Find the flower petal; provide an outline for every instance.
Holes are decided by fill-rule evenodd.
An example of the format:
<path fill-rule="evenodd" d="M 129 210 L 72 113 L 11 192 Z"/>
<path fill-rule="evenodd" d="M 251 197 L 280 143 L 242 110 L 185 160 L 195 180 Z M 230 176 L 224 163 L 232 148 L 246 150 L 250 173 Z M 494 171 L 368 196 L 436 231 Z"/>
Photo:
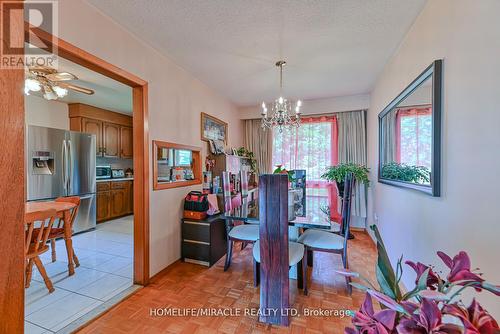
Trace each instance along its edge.
<path fill-rule="evenodd" d="M 372 301 L 370 294 L 366 293 L 364 301 L 362 305 L 361 304 L 360 312 L 373 318 L 374 312 Z"/>
<path fill-rule="evenodd" d="M 352 271 L 348 269 L 335 269 L 334 271 L 339 274 L 346 277 L 355 277 L 355 278 L 359 277 L 359 273 Z"/>
<path fill-rule="evenodd" d="M 453 265 L 453 261 L 450 256 L 449 256 L 443 252 L 442 251 L 438 251 L 437 254 L 445 264 L 447 267 L 451 269 Z"/>
<path fill-rule="evenodd" d="M 368 293 L 382 304 L 391 309 L 398 312 L 405 313 L 406 313 L 405 309 L 395 301 L 391 298 L 378 291 L 374 290 L 367 290 Z"/>
<path fill-rule="evenodd" d="M 441 322 L 441 313 L 436 303 L 428 299 L 424 298 L 422 300 L 420 319 L 422 324 L 425 324 L 428 330 L 437 329 Z"/>
<path fill-rule="evenodd" d="M 441 301 L 449 299 L 447 298 L 449 297 L 445 294 L 435 290 L 423 290 L 419 292 L 419 295 L 424 298 L 426 298 L 432 300 L 436 300 Z"/>
<path fill-rule="evenodd" d="M 394 329 L 395 321 L 397 313 L 397 312 L 393 310 L 387 309 L 388 310 L 383 310 L 375 313 L 373 317 L 376 320 L 382 324 L 388 329 L 390 330 Z"/>

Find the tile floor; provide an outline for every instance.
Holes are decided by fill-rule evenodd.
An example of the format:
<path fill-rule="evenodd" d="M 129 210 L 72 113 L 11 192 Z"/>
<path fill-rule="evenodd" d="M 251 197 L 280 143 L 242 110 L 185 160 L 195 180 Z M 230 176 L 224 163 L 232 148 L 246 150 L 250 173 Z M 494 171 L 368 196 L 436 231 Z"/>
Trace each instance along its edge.
<path fill-rule="evenodd" d="M 95 230 L 73 236 L 73 246 L 81 265 L 75 269 L 75 275 L 68 277 L 67 272 L 67 257 L 64 241 L 59 239 L 56 243 L 57 262 L 51 262 L 51 254 L 50 250 L 42 255 L 41 259 L 55 288 L 54 292 L 49 294 L 40 275 L 34 266 L 30 288 L 25 290 L 25 333 L 52 333 L 60 330 L 87 313 L 133 285 L 132 281 L 133 269 L 133 216 L 129 216 L 99 224 Z"/>

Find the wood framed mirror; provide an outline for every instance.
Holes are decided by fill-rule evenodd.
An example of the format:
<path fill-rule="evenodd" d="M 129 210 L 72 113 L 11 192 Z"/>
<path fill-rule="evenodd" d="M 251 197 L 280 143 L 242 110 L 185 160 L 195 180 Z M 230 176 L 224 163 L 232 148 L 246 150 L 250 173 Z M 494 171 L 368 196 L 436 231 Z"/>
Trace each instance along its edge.
<path fill-rule="evenodd" d="M 194 185 L 203 183 L 202 182 L 201 148 L 192 146 L 154 140 L 153 143 L 153 190 L 160 190 Z"/>
<path fill-rule="evenodd" d="M 379 115 L 379 154 L 378 181 L 386 184 L 418 190 L 436 197 L 440 197 L 441 149 L 441 124 L 442 102 L 442 60 L 436 60 L 427 68 L 388 105 Z"/>

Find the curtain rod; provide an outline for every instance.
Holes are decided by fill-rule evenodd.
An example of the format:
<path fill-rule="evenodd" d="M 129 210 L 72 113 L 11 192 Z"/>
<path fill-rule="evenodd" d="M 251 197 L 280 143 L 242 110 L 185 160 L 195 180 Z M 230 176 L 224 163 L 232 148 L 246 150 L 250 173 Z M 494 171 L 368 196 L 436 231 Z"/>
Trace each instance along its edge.
<path fill-rule="evenodd" d="M 304 119 L 310 117 L 332 116 L 337 116 L 337 115 L 342 113 L 357 112 L 365 112 L 368 110 L 366 109 L 359 109 L 357 110 L 353 110 L 336 112 L 332 113 L 325 113 L 311 114 L 301 115 L 301 119 L 304 118 Z M 261 120 L 261 118 L 250 118 L 248 119 L 241 119 L 244 120 Z"/>

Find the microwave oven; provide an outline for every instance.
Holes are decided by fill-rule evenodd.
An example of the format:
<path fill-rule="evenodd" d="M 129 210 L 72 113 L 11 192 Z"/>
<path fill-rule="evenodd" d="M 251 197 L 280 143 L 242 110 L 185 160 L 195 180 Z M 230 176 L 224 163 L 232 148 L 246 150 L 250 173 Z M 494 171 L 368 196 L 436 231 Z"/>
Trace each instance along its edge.
<path fill-rule="evenodd" d="M 112 170 L 111 166 L 96 166 L 96 179 L 110 179 L 112 176 Z"/>

